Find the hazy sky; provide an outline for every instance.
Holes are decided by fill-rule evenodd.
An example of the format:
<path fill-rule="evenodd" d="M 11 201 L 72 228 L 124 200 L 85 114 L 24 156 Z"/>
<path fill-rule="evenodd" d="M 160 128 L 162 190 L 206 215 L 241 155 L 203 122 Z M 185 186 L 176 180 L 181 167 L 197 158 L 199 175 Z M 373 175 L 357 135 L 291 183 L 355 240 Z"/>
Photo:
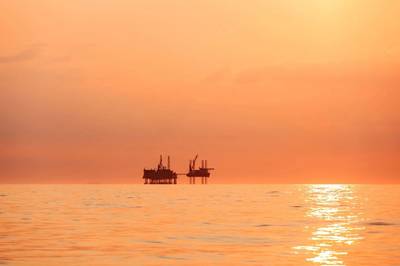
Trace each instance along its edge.
<path fill-rule="evenodd" d="M 139 0 L 90 1 L 72 0 L 0 1 L 0 182 L 38 181 L 99 182 L 141 182 L 142 168 L 155 166 L 160 153 L 172 155 L 172 167 L 179 172 L 185 171 L 189 160 L 197 153 L 216 168 L 212 182 L 279 182 L 400 182 L 400 1 L 380 0 L 254 0 L 250 1 L 220 0 Z"/>

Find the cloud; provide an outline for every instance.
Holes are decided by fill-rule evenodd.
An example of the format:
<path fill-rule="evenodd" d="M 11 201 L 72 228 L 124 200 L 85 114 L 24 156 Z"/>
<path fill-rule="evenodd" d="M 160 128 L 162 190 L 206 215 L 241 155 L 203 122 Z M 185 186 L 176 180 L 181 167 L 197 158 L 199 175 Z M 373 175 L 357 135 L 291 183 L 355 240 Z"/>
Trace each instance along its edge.
<path fill-rule="evenodd" d="M 53 57 L 52 59 L 52 62 L 56 63 L 60 63 L 67 62 L 71 61 L 72 57 L 73 56 L 67 55 L 64 55 L 62 56 Z"/>
<path fill-rule="evenodd" d="M 27 61 L 32 59 L 36 57 L 38 55 L 40 47 L 40 45 L 35 45 L 27 49 L 25 49 L 15 54 L 11 55 L 4 56 L 0 56 L 0 64 L 12 63 L 17 62 Z"/>
<path fill-rule="evenodd" d="M 213 72 L 203 79 L 203 82 L 210 83 L 214 83 L 219 82 L 231 76 L 231 71 L 229 67 L 223 67 L 218 70 Z"/>
<path fill-rule="evenodd" d="M 399 84 L 400 80 L 397 73 L 398 65 L 387 64 L 382 66 L 378 65 L 367 66 L 353 65 L 312 65 L 285 67 L 277 67 L 271 66 L 256 68 L 251 68 L 237 73 L 234 79 L 236 83 L 243 84 L 260 84 L 273 82 L 292 83 L 297 85 L 302 84 L 316 84 L 323 85 L 336 84 L 369 85 L 373 84 L 384 85 L 395 85 Z"/>

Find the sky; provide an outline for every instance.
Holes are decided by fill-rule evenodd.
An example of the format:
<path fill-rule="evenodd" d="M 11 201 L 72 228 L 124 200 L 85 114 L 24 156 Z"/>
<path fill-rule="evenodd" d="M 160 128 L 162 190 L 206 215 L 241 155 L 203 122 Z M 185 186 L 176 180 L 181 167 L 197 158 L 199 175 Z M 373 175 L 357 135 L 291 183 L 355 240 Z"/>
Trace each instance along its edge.
<path fill-rule="evenodd" d="M 197 154 L 215 168 L 210 183 L 400 183 L 400 30 L 400 1 L 394 0 L 254 0 L 250 1 L 224 0 L 111 0 L 21 0 L 0 1 L 0 182 L 58 182 L 141 183 L 143 168 L 156 167 L 159 154 L 170 155 L 172 167 L 178 172 L 186 172 L 189 160 Z"/>

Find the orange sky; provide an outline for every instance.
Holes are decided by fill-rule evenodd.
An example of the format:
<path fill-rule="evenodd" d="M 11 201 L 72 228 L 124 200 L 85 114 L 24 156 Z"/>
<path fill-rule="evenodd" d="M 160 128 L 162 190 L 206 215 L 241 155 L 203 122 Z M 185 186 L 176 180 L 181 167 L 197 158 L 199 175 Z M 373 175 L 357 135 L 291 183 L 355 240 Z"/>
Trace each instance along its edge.
<path fill-rule="evenodd" d="M 1 1 L 0 7 L 0 182 L 141 182 L 142 168 L 155 166 L 160 153 L 171 155 L 174 168 L 179 172 L 186 170 L 188 161 L 197 153 L 217 169 L 213 178 L 213 183 L 238 182 L 308 183 L 313 182 L 399 182 L 400 178 L 400 1 L 342 0 L 264 1 L 204 0 L 199 1 L 123 0 L 109 1 L 34 0 L 30 1 Z"/>

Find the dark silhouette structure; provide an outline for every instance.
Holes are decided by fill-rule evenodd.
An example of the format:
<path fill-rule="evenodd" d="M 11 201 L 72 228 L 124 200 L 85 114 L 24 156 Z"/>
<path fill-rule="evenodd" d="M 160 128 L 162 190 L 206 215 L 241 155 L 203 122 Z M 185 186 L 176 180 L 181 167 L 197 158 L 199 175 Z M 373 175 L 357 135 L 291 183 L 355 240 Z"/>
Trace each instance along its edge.
<path fill-rule="evenodd" d="M 207 160 L 202 160 L 201 163 L 201 167 L 197 169 L 196 168 L 196 161 L 198 157 L 198 155 L 196 155 L 194 159 L 189 161 L 189 171 L 186 175 L 188 178 L 189 176 L 189 183 L 191 184 L 195 184 L 196 178 L 197 177 L 201 177 L 201 180 L 202 184 L 206 184 L 208 183 L 208 179 L 210 176 L 210 170 L 214 170 L 214 168 L 208 168 L 207 165 Z"/>
<path fill-rule="evenodd" d="M 177 173 L 171 170 L 170 167 L 170 157 L 168 156 L 167 166 L 164 166 L 162 160 L 162 155 L 160 155 L 160 160 L 158 165 L 156 169 L 144 169 L 143 179 L 145 180 L 144 184 L 177 184 Z"/>

